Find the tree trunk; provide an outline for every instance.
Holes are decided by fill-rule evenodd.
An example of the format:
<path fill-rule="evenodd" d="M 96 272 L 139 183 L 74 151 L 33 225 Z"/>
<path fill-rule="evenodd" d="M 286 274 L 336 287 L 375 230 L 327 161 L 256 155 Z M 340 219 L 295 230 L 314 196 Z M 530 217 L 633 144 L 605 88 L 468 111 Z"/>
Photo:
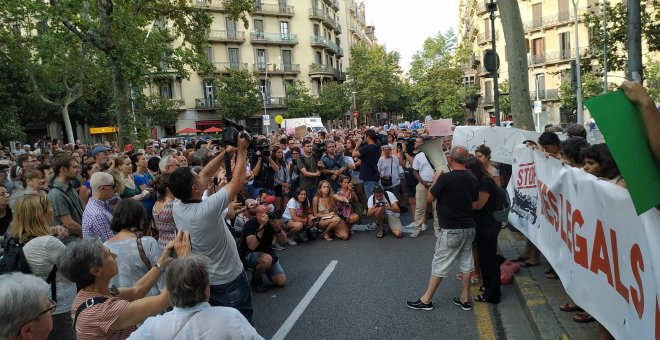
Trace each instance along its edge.
<path fill-rule="evenodd" d="M 131 113 L 129 92 L 130 86 L 118 62 L 113 57 L 109 57 L 110 66 L 111 66 L 114 102 L 117 117 L 118 129 L 118 143 L 120 148 L 132 142 L 135 138 L 135 127 Z"/>
<path fill-rule="evenodd" d="M 68 110 L 68 104 L 65 103 L 65 104 L 61 106 L 61 112 L 65 127 L 68 139 L 67 139 L 69 144 L 75 144 L 75 139 L 73 133 L 72 126 L 69 115 Z"/>
<path fill-rule="evenodd" d="M 518 2 L 514 0 L 499 0 L 497 2 L 500 14 L 506 46 L 505 46 L 508 59 L 509 86 L 510 86 L 509 94 L 511 109 L 516 127 L 526 130 L 534 130 L 535 125 L 532 114 L 532 109 L 529 90 L 529 82 L 527 56 L 525 42 L 525 35 L 521 18 Z"/>

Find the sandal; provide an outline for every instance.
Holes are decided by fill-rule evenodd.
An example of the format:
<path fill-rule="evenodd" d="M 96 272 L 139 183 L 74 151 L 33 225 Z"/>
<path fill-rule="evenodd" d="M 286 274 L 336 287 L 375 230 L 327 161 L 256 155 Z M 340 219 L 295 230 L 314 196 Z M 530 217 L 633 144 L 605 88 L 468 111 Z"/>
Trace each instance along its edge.
<path fill-rule="evenodd" d="M 485 295 L 480 294 L 478 295 L 476 295 L 473 299 L 474 301 L 479 302 L 484 302 L 482 303 L 488 302 L 484 296 Z"/>
<path fill-rule="evenodd" d="M 480 283 L 480 277 L 478 277 L 472 276 L 471 279 L 471 284 L 476 284 Z"/>
<path fill-rule="evenodd" d="M 588 323 L 596 321 L 590 314 L 579 312 L 581 313 L 576 313 L 573 317 L 573 321 L 580 323 Z"/>
<path fill-rule="evenodd" d="M 583 310 L 582 308 L 574 304 L 570 303 L 564 303 L 559 307 L 560 311 L 567 312 L 582 312 Z"/>
<path fill-rule="evenodd" d="M 327 241 L 331 241 L 333 240 L 331 236 L 327 233 L 323 233 L 323 239 Z"/>
<path fill-rule="evenodd" d="M 486 290 L 484 286 L 480 286 L 479 289 L 479 291 L 483 292 L 487 291 Z"/>
<path fill-rule="evenodd" d="M 383 230 L 382 228 L 378 230 L 376 237 L 379 238 L 383 238 L 384 236 L 384 228 Z"/>

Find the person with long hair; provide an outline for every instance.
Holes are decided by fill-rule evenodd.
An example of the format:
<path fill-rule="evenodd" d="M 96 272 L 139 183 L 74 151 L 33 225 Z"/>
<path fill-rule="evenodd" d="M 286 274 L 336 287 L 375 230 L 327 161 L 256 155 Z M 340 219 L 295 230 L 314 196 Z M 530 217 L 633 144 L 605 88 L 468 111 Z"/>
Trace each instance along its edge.
<path fill-rule="evenodd" d="M 275 183 L 274 187 L 275 199 L 275 209 L 282 211 L 283 207 L 283 198 L 286 193 L 288 193 L 289 170 L 284 157 L 284 153 L 282 149 L 278 146 L 273 146 L 272 148 L 273 160 L 279 167 L 277 171 L 275 171 L 274 179 Z"/>
<path fill-rule="evenodd" d="M 295 245 L 298 243 L 292 238 L 296 238 L 305 242 L 306 238 L 305 235 L 301 235 L 301 232 L 305 230 L 309 230 L 313 224 L 313 220 L 309 215 L 309 205 L 307 199 L 307 194 L 305 189 L 301 187 L 298 187 L 292 197 L 288 202 L 285 210 L 282 215 L 282 220 L 284 221 L 287 232 L 287 243 L 290 245 Z"/>
<path fill-rule="evenodd" d="M 296 192 L 299 185 L 300 172 L 297 163 L 299 156 L 300 158 L 301 151 L 298 146 L 294 146 L 291 150 L 291 158 L 288 163 L 289 183 L 289 191 L 288 196 L 291 197 Z"/>
<path fill-rule="evenodd" d="M 88 202 L 90 197 L 92 197 L 92 191 L 90 183 L 91 176 L 96 172 L 100 171 L 100 166 L 96 162 L 83 165 L 82 175 L 86 180 L 82 184 L 79 191 L 79 195 L 84 208 Z"/>
<path fill-rule="evenodd" d="M 491 160 L 491 148 L 482 143 L 474 152 L 476 157 L 483 165 L 485 169 L 488 173 L 494 182 L 499 186 L 503 185 L 502 184 L 498 169 L 492 165 Z"/>
<path fill-rule="evenodd" d="M 155 231 L 157 232 L 159 245 L 163 248 L 176 237 L 177 230 L 173 216 L 172 207 L 173 207 L 174 197 L 167 185 L 169 178 L 169 174 L 166 173 L 159 176 L 155 184 L 155 189 L 158 194 L 159 199 L 155 204 L 153 208 L 152 213 Z"/>
<path fill-rule="evenodd" d="M 21 197 L 26 194 L 35 193 L 41 193 L 45 194 L 45 182 L 46 182 L 44 174 L 40 170 L 34 169 L 26 169 L 22 177 L 24 188 L 23 190 L 15 191 L 12 194 L 9 201 L 9 205 L 13 208 L 17 200 Z"/>
<path fill-rule="evenodd" d="M 141 201 L 145 209 L 147 218 L 147 223 L 151 223 L 152 212 L 156 199 L 154 192 L 154 187 L 155 177 L 148 172 L 148 161 L 143 153 L 137 153 L 130 156 L 133 170 L 133 174 L 132 174 L 134 182 L 142 193 L 145 190 L 149 192 Z"/>
<path fill-rule="evenodd" d="M 353 205 L 357 200 L 357 196 L 354 191 L 354 187 L 349 177 L 345 175 L 341 175 L 339 178 L 340 187 L 338 191 L 335 195 L 338 215 L 345 221 L 349 230 L 350 230 L 352 226 L 360 221 L 360 216 L 353 211 Z"/>
<path fill-rule="evenodd" d="M 478 260 L 478 264 L 481 274 L 484 294 L 478 295 L 473 299 L 479 302 L 499 303 L 501 294 L 500 289 L 500 265 L 497 259 L 497 247 L 498 235 L 501 229 L 501 223 L 497 222 L 491 214 L 496 210 L 497 184 L 493 179 L 488 171 L 484 166 L 482 160 L 477 158 L 472 158 L 467 160 L 466 167 L 479 180 L 479 199 L 473 204 L 474 212 L 473 214 L 476 225 L 476 231 L 475 240 L 479 262 Z"/>
<path fill-rule="evenodd" d="M 132 286 L 155 265 L 162 253 L 162 248 L 156 240 L 149 236 L 143 236 L 146 219 L 144 207 L 137 200 L 120 200 L 113 210 L 110 228 L 115 233 L 113 237 L 104 242 L 105 246 L 117 255 L 118 274 L 110 280 L 110 285 L 123 286 Z M 154 296 L 160 293 L 159 289 L 164 288 L 164 282 L 159 280 L 158 285 L 151 288 L 146 296 Z"/>
<path fill-rule="evenodd" d="M 126 155 L 120 155 L 115 161 L 116 166 L 119 171 L 122 180 L 124 185 L 124 189 L 120 193 L 120 198 L 124 199 L 129 198 L 136 200 L 140 200 L 145 199 L 146 195 L 140 188 L 136 182 L 133 175 L 133 166 L 130 158 Z"/>
<path fill-rule="evenodd" d="M 584 161 L 584 165 L 583 169 L 588 173 L 602 179 L 625 188 L 627 187 L 625 181 L 622 177 L 619 168 L 614 159 L 608 147 L 605 143 L 592 145 L 582 150 L 581 155 Z"/>
<path fill-rule="evenodd" d="M 347 138 L 345 145 L 345 151 L 344 155 L 347 157 L 350 157 L 354 160 L 353 165 L 354 168 L 351 173 L 352 179 L 351 181 L 354 185 L 355 194 L 356 194 L 362 207 L 367 207 L 367 198 L 365 195 L 363 188 L 363 183 L 359 177 L 360 173 L 361 161 L 359 158 L 353 158 L 352 154 L 355 149 L 356 145 L 355 139 L 351 138 Z"/>
<path fill-rule="evenodd" d="M 331 241 L 332 237 L 331 233 L 333 233 L 339 238 L 344 240 L 348 238 L 349 234 L 348 226 L 341 220 L 336 212 L 336 199 L 329 182 L 325 180 L 320 181 L 316 196 L 312 199 L 312 214 L 314 219 L 318 221 L 318 228 L 323 230 L 323 238 L 327 241 Z"/>
<path fill-rule="evenodd" d="M 46 280 L 55 272 L 55 296 L 51 296 L 52 300 L 57 301 L 57 306 L 53 313 L 53 329 L 48 339 L 76 339 L 69 313 L 76 295 L 76 285 L 68 280 L 58 271 L 57 266 L 63 252 L 66 248 L 60 239 L 65 239 L 68 234 L 68 230 L 62 226 L 50 227 L 53 219 L 53 210 L 49 203 L 48 198 L 44 193 L 28 193 L 18 199 L 13 211 L 13 218 L 9 234 L 17 243 L 21 244 L 30 269 L 34 275 Z"/>

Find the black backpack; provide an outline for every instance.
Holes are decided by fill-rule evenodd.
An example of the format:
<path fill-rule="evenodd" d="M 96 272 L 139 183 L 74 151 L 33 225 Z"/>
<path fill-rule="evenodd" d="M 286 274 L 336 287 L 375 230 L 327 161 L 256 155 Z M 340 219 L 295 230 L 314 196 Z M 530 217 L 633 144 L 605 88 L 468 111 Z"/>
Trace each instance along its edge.
<path fill-rule="evenodd" d="M 0 275 L 15 272 L 20 272 L 26 274 L 33 274 L 30 268 L 24 253 L 22 247 L 30 241 L 23 244 L 12 238 L 9 238 L 6 243 L 4 256 L 0 260 Z M 56 296 L 56 286 L 55 279 L 58 266 L 54 265 L 46 281 L 51 287 L 51 297 L 53 301 L 57 301 Z"/>
<path fill-rule="evenodd" d="M 506 222 L 508 219 L 508 215 L 510 210 L 511 204 L 511 200 L 507 190 L 504 188 L 496 185 L 495 204 L 495 209 L 492 213 L 493 218 L 498 222 Z"/>

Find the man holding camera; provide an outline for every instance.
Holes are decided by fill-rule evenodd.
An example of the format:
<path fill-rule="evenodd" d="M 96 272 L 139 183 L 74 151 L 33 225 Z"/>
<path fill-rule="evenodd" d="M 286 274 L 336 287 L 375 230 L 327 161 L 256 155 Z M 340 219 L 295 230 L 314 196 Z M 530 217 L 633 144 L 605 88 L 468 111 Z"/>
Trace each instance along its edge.
<path fill-rule="evenodd" d="M 375 186 L 373 190 L 374 194 L 368 198 L 368 207 L 367 216 L 374 217 L 375 220 L 378 226 L 377 237 L 380 238 L 384 237 L 385 233 L 385 224 L 387 224 L 395 237 L 399 238 L 403 237 L 402 226 L 400 219 L 400 208 L 396 196 L 389 191 L 385 191 L 379 186 Z"/>
<path fill-rule="evenodd" d="M 250 197 L 257 199 L 261 190 L 266 189 L 270 195 L 274 194 L 274 178 L 275 172 L 279 171 L 279 165 L 273 160 L 268 141 L 262 139 L 257 147 L 256 156 L 251 159 L 250 163 L 254 177 L 252 192 L 250 193 Z"/>
<path fill-rule="evenodd" d="M 375 186 L 377 186 L 380 179 L 380 173 L 378 170 L 378 161 L 380 157 L 381 151 L 378 140 L 378 133 L 374 130 L 370 129 L 365 131 L 366 144 L 362 144 L 360 140 L 352 154 L 353 157 L 359 157 L 361 161 L 360 175 L 359 179 L 363 181 L 366 195 L 368 197 L 373 195 Z"/>
<path fill-rule="evenodd" d="M 261 205 L 256 208 L 256 215 L 245 224 L 240 244 L 240 254 L 245 266 L 252 269 L 253 273 L 251 286 L 256 292 L 261 293 L 267 291 L 268 287 L 264 283 L 262 279 L 262 274 L 266 274 L 271 283 L 278 287 L 283 287 L 286 282 L 286 276 L 273 249 L 273 240 L 276 238 L 279 244 L 287 244 L 287 237 L 282 228 L 283 224 L 281 219 L 270 219 L 278 216 L 269 216 L 267 206 Z"/>
<path fill-rule="evenodd" d="M 299 186 L 306 190 L 308 202 L 311 201 L 316 194 L 319 182 L 319 178 L 322 174 L 321 170 L 318 168 L 323 166 L 323 163 L 314 156 L 313 151 L 313 145 L 311 141 L 307 139 L 303 141 L 303 154 L 297 159 L 297 165 L 300 173 L 299 182 Z"/>
<path fill-rule="evenodd" d="M 222 216 L 223 212 L 243 187 L 246 175 L 245 171 L 234 171 L 231 181 L 202 202 L 202 197 L 214 174 L 218 173 L 225 159 L 225 152 L 221 152 L 214 158 L 197 174 L 189 168 L 178 168 L 171 173 L 168 182 L 168 187 L 177 199 L 173 205 L 173 215 L 176 225 L 189 233 L 194 253 L 209 257 L 210 291 L 209 303 L 213 306 L 224 306 L 236 308 L 251 322 L 253 312 L 252 299 L 248 279 L 239 256 L 236 243 Z M 235 169 L 245 169 L 247 161 L 247 149 L 250 142 L 246 133 L 241 133 L 236 136 L 237 147 Z M 233 152 L 235 147 L 227 146 L 227 152 Z"/>
<path fill-rule="evenodd" d="M 330 140 L 326 142 L 326 152 L 321 159 L 324 165 L 322 172 L 326 176 L 325 178 L 331 185 L 333 192 L 337 192 L 339 188 L 339 184 L 337 180 L 340 174 L 346 174 L 347 166 L 343 154 L 336 154 L 336 145 L 334 141 Z"/>

